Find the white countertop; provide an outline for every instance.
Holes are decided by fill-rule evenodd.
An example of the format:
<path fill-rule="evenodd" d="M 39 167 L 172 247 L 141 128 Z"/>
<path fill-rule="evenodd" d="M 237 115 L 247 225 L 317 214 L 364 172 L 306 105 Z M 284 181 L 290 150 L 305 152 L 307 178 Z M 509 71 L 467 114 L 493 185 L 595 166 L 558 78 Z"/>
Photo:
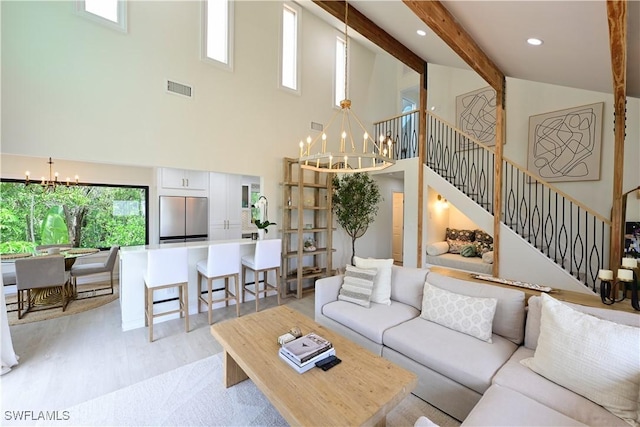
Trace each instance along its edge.
<path fill-rule="evenodd" d="M 181 247 L 194 248 L 205 248 L 210 245 L 230 243 L 238 243 L 242 245 L 256 244 L 256 240 L 247 238 L 245 239 L 221 240 L 186 242 L 159 244 L 132 246 L 120 247 L 120 257 L 130 254 L 144 252 L 151 250 L 157 250 Z"/>

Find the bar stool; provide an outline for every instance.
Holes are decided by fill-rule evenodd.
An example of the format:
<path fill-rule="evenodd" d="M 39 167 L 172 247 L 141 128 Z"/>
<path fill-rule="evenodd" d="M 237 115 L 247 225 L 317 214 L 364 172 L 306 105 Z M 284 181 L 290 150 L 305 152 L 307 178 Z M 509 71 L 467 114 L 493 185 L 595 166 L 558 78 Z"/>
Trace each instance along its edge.
<path fill-rule="evenodd" d="M 188 261 L 187 248 L 172 248 L 170 249 L 160 249 L 148 251 L 147 270 L 144 278 L 145 284 L 145 326 L 149 325 L 149 341 L 153 342 L 153 324 L 154 318 L 175 313 L 180 313 L 180 317 L 185 317 L 185 331 L 189 333 L 188 292 Z M 153 305 L 153 296 L 155 290 L 165 289 L 174 287 L 177 287 L 179 292 L 179 309 L 154 314 Z"/>
<path fill-rule="evenodd" d="M 271 239 L 267 240 L 257 240 L 254 254 L 243 256 L 241 260 L 242 266 L 242 280 L 243 286 L 242 297 L 243 303 L 245 300 L 245 291 L 255 296 L 256 306 L 256 313 L 259 309 L 259 295 L 264 293 L 266 297 L 268 291 L 275 290 L 277 294 L 278 305 L 280 305 L 280 298 L 281 298 L 279 285 L 280 281 L 281 250 L 281 239 Z M 246 284 L 246 269 L 254 271 L 254 280 L 255 284 L 254 291 L 246 287 L 252 284 Z M 268 271 L 275 270 L 276 280 L 276 284 L 272 285 L 268 283 Z M 262 272 L 264 276 L 264 288 L 259 290 L 259 276 Z"/>
<path fill-rule="evenodd" d="M 208 305 L 208 316 L 209 324 L 212 325 L 212 303 L 225 302 L 225 306 L 228 306 L 230 300 L 234 300 L 236 305 L 236 313 L 238 318 L 240 315 L 240 295 L 239 284 L 240 262 L 240 247 L 239 243 L 228 243 L 224 244 L 208 245 L 208 256 L 206 260 L 197 261 L 198 305 L 198 313 L 201 312 L 201 303 Z M 218 279 L 224 279 L 225 283 L 224 288 L 215 290 L 224 290 L 224 297 L 217 299 L 213 299 L 212 281 Z M 207 292 L 206 299 L 202 297 L 201 286 L 202 277 L 207 278 Z M 229 283 L 230 278 L 234 278 L 235 294 L 230 292 Z"/>

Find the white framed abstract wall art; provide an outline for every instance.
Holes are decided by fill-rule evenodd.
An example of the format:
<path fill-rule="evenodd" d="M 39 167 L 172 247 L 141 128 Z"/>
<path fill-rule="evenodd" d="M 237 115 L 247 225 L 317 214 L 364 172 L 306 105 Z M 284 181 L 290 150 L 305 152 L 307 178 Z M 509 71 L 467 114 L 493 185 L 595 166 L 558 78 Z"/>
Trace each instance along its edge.
<path fill-rule="evenodd" d="M 592 104 L 531 116 L 529 120 L 528 151 L 527 167 L 529 171 L 539 176 L 545 181 L 549 182 L 572 181 L 591 181 L 600 179 L 600 173 L 602 134 L 602 115 L 604 102 Z"/>
<path fill-rule="evenodd" d="M 456 96 L 456 126 L 461 130 L 476 140 L 488 146 L 495 146 L 496 126 L 496 91 L 492 88 L 489 86 Z"/>

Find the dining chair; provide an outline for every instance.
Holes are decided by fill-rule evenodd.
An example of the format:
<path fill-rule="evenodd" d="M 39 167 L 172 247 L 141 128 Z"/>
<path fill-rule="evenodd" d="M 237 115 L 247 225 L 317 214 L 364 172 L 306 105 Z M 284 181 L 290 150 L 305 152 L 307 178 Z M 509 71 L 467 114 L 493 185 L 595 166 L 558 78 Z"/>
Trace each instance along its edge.
<path fill-rule="evenodd" d="M 200 312 L 202 302 L 208 306 L 208 318 L 209 324 L 212 324 L 212 304 L 224 301 L 227 308 L 230 300 L 235 301 L 236 307 L 236 316 L 240 317 L 240 291 L 239 284 L 240 262 L 240 247 L 239 243 L 226 243 L 209 245 L 207 259 L 198 261 L 196 265 L 197 269 L 198 297 L 198 312 Z M 212 289 L 212 282 L 218 279 L 224 279 L 224 288 L 216 289 Z M 202 297 L 201 284 L 203 276 L 207 281 L 207 291 L 206 298 Z M 225 292 L 221 298 L 213 299 L 213 293 L 217 291 Z M 230 278 L 234 278 L 234 294 L 230 290 Z"/>
<path fill-rule="evenodd" d="M 64 312 L 68 303 L 68 278 L 63 257 L 59 255 L 53 255 L 51 256 L 43 256 L 20 259 L 15 260 L 16 277 L 18 297 L 18 318 L 21 319 L 33 306 L 31 291 L 32 289 L 53 288 L 60 288 L 62 311 Z M 24 307 L 24 294 L 25 290 L 27 294 L 27 305 L 26 310 L 22 311 Z"/>
<path fill-rule="evenodd" d="M 153 328 L 154 318 L 175 313 L 180 313 L 180 317 L 185 317 L 185 331 L 189 332 L 188 282 L 188 250 L 184 247 L 174 248 L 150 250 L 147 253 L 147 269 L 144 276 L 145 288 L 145 326 L 149 325 L 149 341 L 153 342 Z M 179 300 L 177 309 L 162 312 L 158 313 L 154 313 L 154 291 L 164 289 L 173 288 L 178 287 Z"/>
<path fill-rule="evenodd" d="M 109 253 L 105 262 L 101 262 L 82 264 L 74 263 L 70 270 L 71 278 L 71 283 L 75 290 L 77 287 L 77 277 L 86 276 L 104 273 L 110 273 L 110 287 L 102 287 L 91 289 L 92 291 L 96 291 L 110 288 L 110 294 L 113 294 L 114 290 L 113 285 L 113 275 L 116 261 L 119 249 L 119 246 L 115 245 L 110 248 Z"/>
<path fill-rule="evenodd" d="M 278 306 L 281 302 L 280 288 L 279 283 L 280 283 L 281 247 L 281 239 L 269 239 L 267 240 L 257 240 L 255 247 L 254 254 L 241 257 L 242 269 L 242 282 L 243 286 L 242 295 L 242 301 L 245 302 L 245 291 L 255 296 L 256 312 L 259 311 L 259 296 L 263 293 L 266 298 L 268 291 L 276 290 Z M 246 283 L 246 271 L 251 269 L 254 273 L 254 283 Z M 275 284 L 268 284 L 268 272 L 272 270 L 275 271 Z M 260 273 L 263 273 L 263 289 L 260 289 Z M 255 285 L 253 290 L 247 286 Z"/>

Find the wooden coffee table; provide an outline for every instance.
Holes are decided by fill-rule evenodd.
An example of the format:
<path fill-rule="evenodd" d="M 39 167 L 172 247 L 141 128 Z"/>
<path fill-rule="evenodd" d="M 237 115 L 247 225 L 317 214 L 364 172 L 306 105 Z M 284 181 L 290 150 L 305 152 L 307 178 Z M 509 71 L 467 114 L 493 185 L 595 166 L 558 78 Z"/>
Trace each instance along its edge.
<path fill-rule="evenodd" d="M 227 388 L 248 378 L 259 388 L 290 425 L 321 425 L 332 426 L 385 425 L 387 413 L 412 391 L 418 381 L 414 374 L 373 353 L 320 325 L 300 313 L 285 306 L 277 307 L 212 325 L 211 333 L 224 348 L 224 381 Z M 279 358 L 277 338 L 295 326 L 299 326 L 303 334 L 314 332 L 331 341 L 342 363 L 327 371 L 316 368 L 300 375 Z"/>

